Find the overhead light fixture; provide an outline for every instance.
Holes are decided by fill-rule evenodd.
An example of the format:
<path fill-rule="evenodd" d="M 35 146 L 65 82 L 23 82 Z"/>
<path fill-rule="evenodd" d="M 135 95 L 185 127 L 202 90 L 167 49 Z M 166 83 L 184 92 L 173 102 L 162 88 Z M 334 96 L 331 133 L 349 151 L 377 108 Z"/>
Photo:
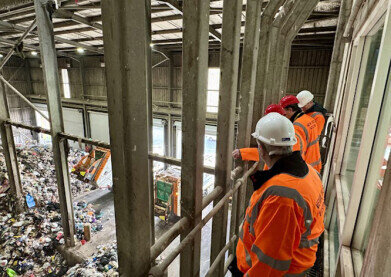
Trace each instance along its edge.
<path fill-rule="evenodd" d="M 150 43 L 150 47 L 154 47 L 154 43 Z"/>
<path fill-rule="evenodd" d="M 3 58 L 4 57 L 3 54 L 0 53 L 0 58 Z"/>
<path fill-rule="evenodd" d="M 37 56 L 38 54 L 39 53 L 35 51 L 31 51 L 31 55 L 33 56 Z"/>
<path fill-rule="evenodd" d="M 76 50 L 77 52 L 81 54 L 85 52 L 84 48 L 78 47 Z"/>

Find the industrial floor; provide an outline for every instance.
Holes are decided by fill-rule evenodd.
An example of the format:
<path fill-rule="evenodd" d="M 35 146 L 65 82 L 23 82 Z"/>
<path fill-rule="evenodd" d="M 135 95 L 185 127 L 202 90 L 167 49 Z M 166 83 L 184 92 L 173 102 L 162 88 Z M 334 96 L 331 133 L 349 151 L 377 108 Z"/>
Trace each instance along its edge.
<path fill-rule="evenodd" d="M 71 250 L 85 258 L 90 257 L 95 252 L 97 247 L 102 244 L 106 244 L 116 240 L 115 226 L 114 205 L 113 193 L 108 190 L 94 190 L 75 199 L 75 201 L 82 200 L 86 201 L 88 204 L 92 204 L 96 211 L 103 211 L 102 224 L 103 222 L 103 230 L 93 235 L 91 241 L 82 246 L 83 245 L 77 245 Z M 209 266 L 210 245 L 212 224 L 212 219 L 202 228 L 201 249 L 201 269 L 200 276 L 204 276 L 208 270 Z M 175 222 L 169 222 L 167 223 L 155 216 L 155 236 L 158 240 Z M 179 255 L 173 262 L 168 269 L 168 276 L 179 276 Z M 177 237 L 158 258 L 158 261 L 163 258 L 176 248 L 180 241 L 179 237 Z M 204 209 L 203 216 L 205 216 L 213 207 L 212 203 Z M 229 272 L 226 276 L 230 276 Z"/>

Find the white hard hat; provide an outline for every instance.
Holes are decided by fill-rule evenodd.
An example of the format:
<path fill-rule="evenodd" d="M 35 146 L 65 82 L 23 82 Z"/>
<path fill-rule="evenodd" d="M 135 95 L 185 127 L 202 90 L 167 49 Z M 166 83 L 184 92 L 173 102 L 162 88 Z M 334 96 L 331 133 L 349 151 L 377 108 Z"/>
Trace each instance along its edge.
<path fill-rule="evenodd" d="M 309 91 L 308 90 L 304 90 L 297 94 L 297 98 L 299 101 L 298 107 L 299 106 L 301 108 L 307 104 L 314 99 L 314 95 Z"/>
<path fill-rule="evenodd" d="M 263 117 L 258 121 L 255 132 L 252 135 L 254 138 L 259 140 L 266 144 L 270 145 L 279 146 L 292 146 L 296 144 L 297 140 L 295 136 L 295 131 L 293 125 L 290 120 L 283 116 L 278 113 L 272 112 Z"/>

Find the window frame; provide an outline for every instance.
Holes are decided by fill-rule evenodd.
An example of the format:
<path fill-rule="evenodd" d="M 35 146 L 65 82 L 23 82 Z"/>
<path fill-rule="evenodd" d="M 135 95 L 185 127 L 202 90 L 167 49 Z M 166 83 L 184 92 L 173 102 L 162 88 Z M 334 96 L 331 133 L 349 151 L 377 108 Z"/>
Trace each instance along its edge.
<path fill-rule="evenodd" d="M 367 147 L 362 147 L 368 142 L 372 145 L 376 136 L 376 126 L 370 120 L 375 118 L 376 123 L 380 118 L 381 105 L 375 106 L 383 96 L 384 90 L 380 97 L 376 94 L 381 86 L 385 87 L 387 83 L 382 76 L 388 73 L 389 66 L 384 69 L 383 63 L 387 60 L 384 55 L 388 52 L 390 56 L 391 32 L 391 2 L 383 0 L 378 2 L 368 13 L 367 20 L 357 28 L 353 35 L 354 39 L 351 44 L 345 45 L 345 50 L 348 54 L 344 56 L 345 69 L 341 70 L 341 78 L 339 82 L 337 97 L 338 101 L 334 108 L 336 127 L 335 142 L 328 177 L 327 196 L 328 204 L 327 215 L 332 216 L 334 206 L 337 205 L 337 221 L 344 224 L 339 225 L 340 241 L 338 262 L 335 272 L 330 272 L 332 276 L 338 275 L 347 276 L 352 276 L 359 273 L 364 260 L 362 253 L 352 247 L 353 235 L 365 226 L 358 225 L 359 206 L 364 199 L 363 197 L 364 189 L 363 185 L 368 181 L 359 179 L 359 174 L 367 174 L 369 167 L 369 163 L 372 158 L 372 151 L 368 151 Z M 348 138 L 348 133 L 352 131 L 349 124 L 352 120 L 354 105 L 359 101 L 354 101 L 357 96 L 357 87 L 359 81 L 360 71 L 366 67 L 367 61 L 363 60 L 365 52 L 365 40 L 367 36 L 378 30 L 376 25 L 385 18 L 382 39 L 368 106 L 368 111 L 365 120 L 362 140 L 359 151 L 360 160 L 367 158 L 366 163 L 356 163 L 355 171 L 349 204 L 346 214 L 342 197 L 341 170 L 346 148 L 351 142 Z M 325 243 L 329 246 L 331 236 L 329 232 Z M 326 228 L 330 227 L 330 220 L 326 220 Z M 390 41 L 388 45 L 383 43 L 386 38 Z M 384 155 L 384 144 L 380 145 Z M 358 206 L 354 207 L 351 202 L 355 202 Z M 375 170 L 378 174 L 379 167 Z M 362 203 L 364 205 L 369 203 Z"/>

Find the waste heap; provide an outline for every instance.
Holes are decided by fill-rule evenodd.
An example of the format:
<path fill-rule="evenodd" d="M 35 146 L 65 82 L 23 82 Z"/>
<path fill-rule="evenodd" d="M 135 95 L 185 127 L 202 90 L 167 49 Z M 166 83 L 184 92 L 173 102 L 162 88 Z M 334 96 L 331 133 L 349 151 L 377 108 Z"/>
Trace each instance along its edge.
<path fill-rule="evenodd" d="M 57 252 L 56 247 L 64 243 L 61 220 L 53 160 L 50 149 L 42 147 L 31 147 L 29 148 L 17 149 L 23 188 L 26 202 L 26 211 L 17 215 L 12 213 L 14 200 L 3 185 L 4 190 L 0 194 L 0 276 L 27 276 L 31 277 L 40 276 L 64 276 L 68 268 L 62 256 Z M 85 225 L 89 225 L 92 232 L 100 231 L 103 227 L 100 221 L 102 214 L 96 213 L 92 206 L 83 201 L 73 203 L 74 211 L 77 243 L 85 243 L 83 231 Z M 82 182 L 71 176 L 72 196 L 76 197 L 92 189 L 92 185 Z M 4 157 L 0 152 L 0 177 L 6 176 Z M 73 161 L 78 160 L 78 156 L 83 155 L 78 151 L 70 151 L 71 168 Z"/>
<path fill-rule="evenodd" d="M 100 277 L 110 277 L 119 276 L 118 271 L 118 262 L 116 242 L 114 242 L 107 245 L 102 245 L 97 248 L 97 252 L 90 258 L 84 263 L 76 265 L 68 270 L 66 276 L 75 277 L 87 277 L 91 276 Z"/>

